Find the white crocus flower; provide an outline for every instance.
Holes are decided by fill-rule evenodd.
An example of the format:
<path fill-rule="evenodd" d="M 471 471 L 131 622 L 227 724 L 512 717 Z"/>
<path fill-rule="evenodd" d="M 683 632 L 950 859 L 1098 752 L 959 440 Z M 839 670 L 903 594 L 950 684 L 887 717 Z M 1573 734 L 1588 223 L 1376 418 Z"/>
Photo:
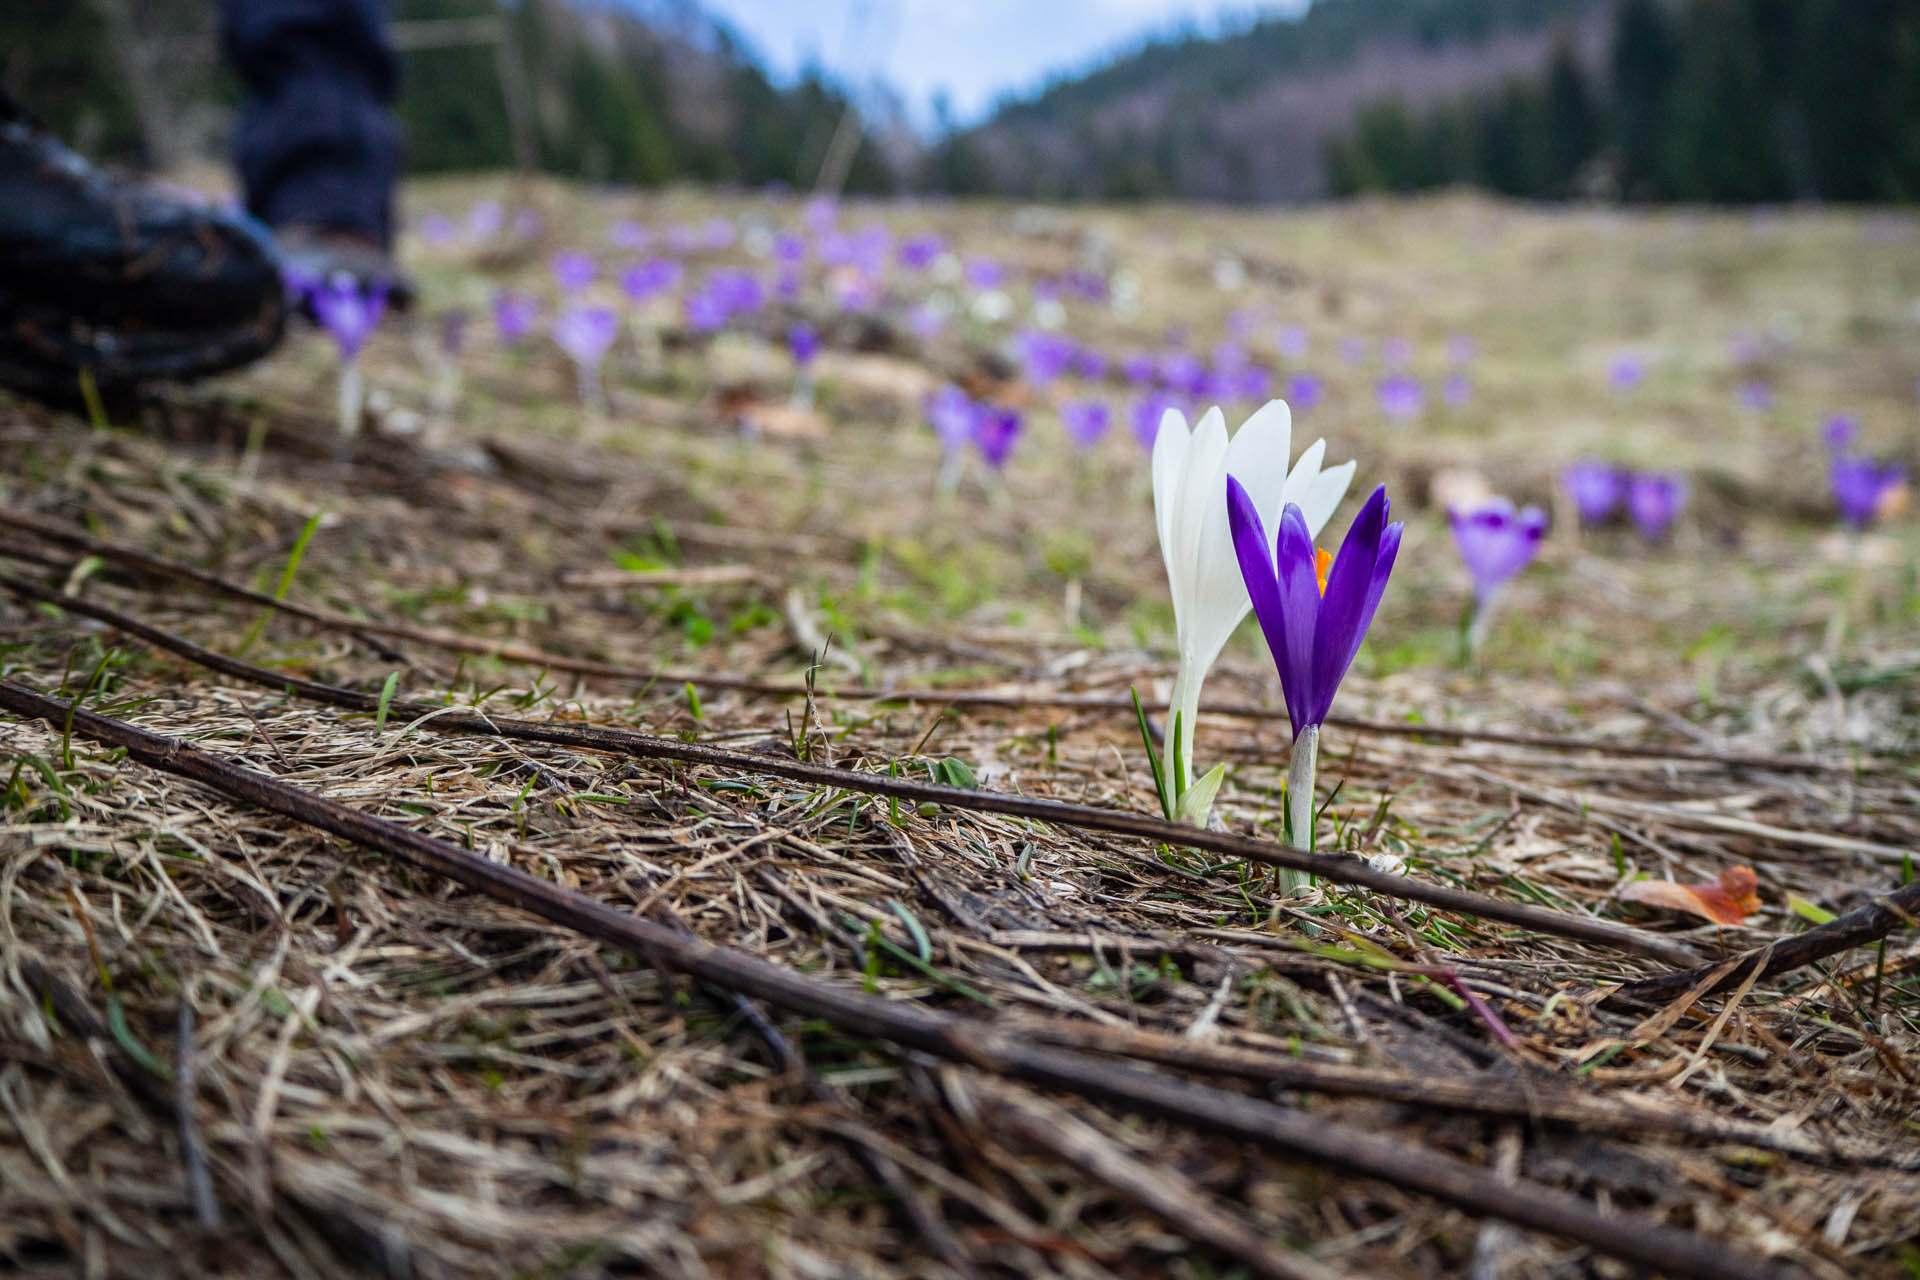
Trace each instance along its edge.
<path fill-rule="evenodd" d="M 1299 505 L 1315 538 L 1344 496 L 1356 468 L 1353 461 L 1323 470 L 1325 440 L 1315 440 L 1288 471 L 1291 448 L 1291 414 L 1286 402 L 1274 399 L 1253 414 L 1229 442 L 1222 411 L 1212 407 L 1190 432 L 1184 414 L 1170 409 L 1162 419 L 1153 447 L 1152 481 L 1157 528 L 1175 612 L 1179 665 L 1169 706 L 1164 774 L 1183 818 L 1203 824 L 1223 769 L 1196 780 L 1192 766 L 1194 730 L 1202 682 L 1224 646 L 1251 607 L 1229 531 L 1226 507 L 1227 476 L 1236 477 L 1251 497 L 1266 528 L 1276 528 L 1285 504 Z"/>

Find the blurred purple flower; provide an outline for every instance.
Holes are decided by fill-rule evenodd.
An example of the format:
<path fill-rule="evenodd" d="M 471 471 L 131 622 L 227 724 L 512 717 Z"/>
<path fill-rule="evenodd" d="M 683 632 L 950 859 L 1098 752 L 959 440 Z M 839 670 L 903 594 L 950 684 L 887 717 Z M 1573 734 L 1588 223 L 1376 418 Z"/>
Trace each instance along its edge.
<path fill-rule="evenodd" d="M 1451 408 L 1460 408 L 1465 406 L 1471 398 L 1472 384 L 1467 374 L 1455 370 L 1445 378 L 1442 385 L 1442 399 Z"/>
<path fill-rule="evenodd" d="M 655 258 L 642 261 L 626 270 L 621 277 L 621 287 L 624 295 L 633 303 L 640 303 L 657 294 L 671 290 L 678 285 L 682 275 L 682 268 L 678 262 L 667 258 Z"/>
<path fill-rule="evenodd" d="M 1231 398 L 1262 404 L 1272 397 L 1273 376 L 1269 370 L 1259 365 L 1249 364 L 1231 379 Z"/>
<path fill-rule="evenodd" d="M 1646 368 L 1644 360 L 1635 352 L 1622 352 L 1615 357 L 1609 369 L 1609 382 L 1614 391 L 1629 392 L 1637 388 L 1644 379 Z"/>
<path fill-rule="evenodd" d="M 1296 325 L 1287 325 L 1279 330 L 1276 339 L 1276 348 L 1281 356 L 1289 360 L 1298 360 L 1305 357 L 1309 349 L 1309 338 L 1305 329 Z"/>
<path fill-rule="evenodd" d="M 1828 452 L 1833 455 L 1843 454 L 1851 448 L 1857 440 L 1860 432 L 1860 423 L 1853 415 L 1839 414 L 1830 418 L 1823 427 L 1823 439 Z"/>
<path fill-rule="evenodd" d="M 355 361 L 364 343 L 379 323 L 387 302 L 387 287 L 380 282 L 364 288 L 359 282 L 343 273 L 310 289 L 308 295 L 315 316 L 335 341 L 343 363 Z"/>
<path fill-rule="evenodd" d="M 443 354 L 457 361 L 464 350 L 471 314 L 466 307 L 454 307 L 441 314 L 439 326 L 439 345 Z"/>
<path fill-rule="evenodd" d="M 1105 376 L 1108 365 L 1107 357 L 1092 347 L 1080 346 L 1074 350 L 1071 362 L 1072 369 L 1079 376 L 1088 380 L 1099 380 Z"/>
<path fill-rule="evenodd" d="M 706 282 L 706 292 L 715 298 L 724 309 L 728 319 L 759 310 L 766 302 L 766 288 L 755 274 L 743 269 L 729 268 L 713 272 Z"/>
<path fill-rule="evenodd" d="M 1418 415 L 1424 407 L 1425 393 L 1423 386 L 1418 380 L 1408 376 L 1395 374 L 1382 378 L 1377 385 L 1377 397 L 1381 410 L 1390 417 L 1407 418 Z"/>
<path fill-rule="evenodd" d="M 973 429 L 973 442 L 987 464 L 996 471 L 1003 469 L 1021 432 L 1022 420 L 1017 410 L 1009 407 L 995 406 L 982 403 L 975 406 Z"/>
<path fill-rule="evenodd" d="M 1476 354 L 1476 344 L 1471 337 L 1457 333 L 1449 338 L 1446 345 L 1447 358 L 1449 363 L 1456 366 L 1463 366 L 1472 362 Z"/>
<path fill-rule="evenodd" d="M 465 231 L 469 239 L 478 242 L 490 239 L 500 232 L 504 219 L 503 209 L 496 200 L 482 200 L 474 204 L 467 213 Z"/>
<path fill-rule="evenodd" d="M 1074 355 L 1074 347 L 1071 341 L 1059 335 L 1033 329 L 1026 329 L 1015 338 L 1015 345 L 1025 378 L 1034 384 L 1044 386 L 1054 381 L 1066 372 Z"/>
<path fill-rule="evenodd" d="M 937 234 L 923 233 L 909 237 L 901 243 L 898 252 L 898 262 L 904 268 L 917 271 L 927 270 L 941 255 L 945 249 L 944 242 Z"/>
<path fill-rule="evenodd" d="M 1146 395 L 1134 404 L 1130 414 L 1130 424 L 1133 432 L 1142 447 L 1150 453 L 1154 447 L 1162 421 L 1167 411 L 1179 409 L 1179 403 L 1171 396 L 1160 393 Z"/>
<path fill-rule="evenodd" d="M 1395 369 L 1405 366 L 1411 358 L 1411 344 L 1404 338 L 1394 337 L 1386 340 L 1382 346 L 1382 360 L 1386 367 Z"/>
<path fill-rule="evenodd" d="M 1137 387 L 1144 387 L 1150 385 L 1155 381 L 1158 371 L 1158 364 L 1151 355 L 1144 353 L 1132 353 L 1123 358 L 1121 365 L 1122 376 L 1128 383 Z"/>
<path fill-rule="evenodd" d="M 1006 281 L 1008 273 L 1004 265 L 993 259 L 977 257 L 968 260 L 965 266 L 965 279 L 972 288 L 982 291 L 1000 288 Z"/>
<path fill-rule="evenodd" d="M 1289 377 L 1286 386 L 1286 398 L 1291 409 L 1296 412 L 1312 409 L 1322 402 L 1324 395 L 1324 382 L 1319 376 L 1309 372 L 1297 372 Z"/>
<path fill-rule="evenodd" d="M 1204 363 L 1191 353 L 1177 349 L 1161 358 L 1159 372 L 1162 385 L 1168 390 L 1192 399 L 1203 398 L 1208 390 L 1209 372 Z"/>
<path fill-rule="evenodd" d="M 530 294 L 501 291 L 494 294 L 492 301 L 493 318 L 500 338 L 507 346 L 515 345 L 524 340 L 538 320 L 539 304 Z"/>
<path fill-rule="evenodd" d="M 804 207 L 802 215 L 805 225 L 817 233 L 830 229 L 836 222 L 838 215 L 838 205 L 831 196 L 819 195 L 809 199 Z"/>
<path fill-rule="evenodd" d="M 1643 473 L 1633 473 L 1627 482 L 1626 503 L 1629 514 L 1642 536 L 1651 541 L 1658 540 L 1666 534 L 1685 507 L 1689 492 L 1689 484 L 1685 477 L 1675 473 Z"/>
<path fill-rule="evenodd" d="M 802 278 L 798 269 L 790 265 L 783 265 L 776 274 L 773 289 L 774 296 L 783 302 L 792 302 L 800 296 L 802 285 Z"/>
<path fill-rule="evenodd" d="M 731 314 L 725 300 L 710 289 L 703 288 L 687 296 L 683 304 L 685 324 L 697 333 L 712 333 L 724 328 L 728 322 Z"/>
<path fill-rule="evenodd" d="M 444 246 L 454 239 L 454 226 L 446 216 L 438 212 L 429 212 L 421 220 L 419 230 L 424 241 L 431 246 Z"/>
<path fill-rule="evenodd" d="M 775 236 L 773 243 L 773 253 L 776 260 L 784 264 L 796 265 L 804 262 L 809 254 L 808 244 L 803 236 L 790 232 L 782 232 Z"/>
<path fill-rule="evenodd" d="M 1449 510 L 1450 527 L 1455 545 L 1473 581 L 1475 600 L 1482 609 L 1497 591 L 1529 564 L 1537 553 L 1547 528 L 1547 516 L 1536 506 L 1519 509 L 1507 498 L 1494 496 L 1469 510 Z"/>
<path fill-rule="evenodd" d="M 562 290 L 571 293 L 581 291 L 590 285 L 597 274 L 597 265 L 589 254 L 575 250 L 564 250 L 554 255 L 551 265 L 554 278 Z"/>
<path fill-rule="evenodd" d="M 928 397 L 925 407 L 926 417 L 940 441 L 944 453 L 951 455 L 963 448 L 972 440 L 974 431 L 974 409 L 972 401 L 963 390 L 948 383 Z"/>
<path fill-rule="evenodd" d="M 1088 400 L 1064 402 L 1060 408 L 1061 421 L 1076 447 L 1082 450 L 1091 449 L 1104 437 L 1111 425 L 1111 416 L 1108 406 L 1102 402 Z"/>
<path fill-rule="evenodd" d="M 1339 354 L 1342 361 L 1351 365 L 1359 364 L 1366 359 L 1368 347 L 1365 339 L 1357 336 L 1347 336 L 1342 339 L 1339 345 Z"/>
<path fill-rule="evenodd" d="M 923 303 L 914 308 L 908 318 L 909 327 L 921 341 L 929 341 L 940 333 L 944 326 L 944 318 L 938 309 L 929 303 Z"/>
<path fill-rule="evenodd" d="M 1879 514 L 1886 496 L 1905 481 L 1905 469 L 1896 464 L 1883 464 L 1872 458 L 1863 456 L 1837 456 L 1832 460 L 1831 483 L 1834 498 L 1844 522 L 1856 529 L 1864 528 Z"/>
<path fill-rule="evenodd" d="M 1764 412 L 1771 408 L 1773 397 L 1772 389 L 1766 382 L 1756 379 L 1743 382 L 1738 391 L 1738 399 L 1742 408 L 1758 412 Z"/>
<path fill-rule="evenodd" d="M 717 216 L 706 220 L 701 229 L 701 243 L 708 251 L 720 251 L 731 247 L 737 238 L 737 230 L 731 219 Z"/>
<path fill-rule="evenodd" d="M 578 365 L 585 369 L 596 369 L 619 332 L 619 314 L 609 307 L 576 304 L 568 307 L 556 317 L 551 330 L 555 342 Z"/>
<path fill-rule="evenodd" d="M 1575 507 L 1581 522 L 1598 525 L 1608 519 L 1624 500 L 1626 489 L 1626 475 L 1618 468 L 1597 460 L 1587 459 L 1568 466 L 1562 473 L 1562 485 Z"/>
<path fill-rule="evenodd" d="M 820 347 L 820 339 L 814 329 L 802 322 L 791 327 L 788 333 L 788 342 L 790 353 L 797 364 L 804 368 L 810 365 L 819 353 Z"/>
<path fill-rule="evenodd" d="M 524 240 L 534 239 L 540 235 L 544 228 L 544 221 L 541 214 L 533 208 L 521 208 L 515 212 L 511 227 L 512 234 L 516 238 Z"/>
<path fill-rule="evenodd" d="M 666 233 L 667 248 L 672 254 L 683 257 L 697 252 L 702 246 L 702 237 L 699 229 L 685 224 L 674 224 L 669 227 Z"/>
<path fill-rule="evenodd" d="M 636 252 L 643 251 L 651 241 L 652 237 L 650 232 L 638 222 L 631 219 L 623 219 L 614 223 L 609 230 L 608 237 L 610 244 L 616 248 L 627 251 Z"/>

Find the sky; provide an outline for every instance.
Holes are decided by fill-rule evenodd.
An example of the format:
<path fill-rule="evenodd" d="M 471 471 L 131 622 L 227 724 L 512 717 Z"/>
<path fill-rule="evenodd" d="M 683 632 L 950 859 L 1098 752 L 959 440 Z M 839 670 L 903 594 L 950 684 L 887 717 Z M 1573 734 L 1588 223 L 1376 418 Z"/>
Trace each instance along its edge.
<path fill-rule="evenodd" d="M 971 123 L 985 116 L 997 97 L 1038 87 L 1053 72 L 1081 70 L 1118 49 L 1189 19 L 1205 31 L 1253 15 L 1299 12 L 1305 0 L 941 0 L 702 0 L 704 8 L 743 35 L 783 83 L 810 61 L 825 67 L 836 79 L 858 86 L 880 78 L 900 92 L 918 124 L 931 125 L 933 95 L 945 92 L 957 123 Z"/>

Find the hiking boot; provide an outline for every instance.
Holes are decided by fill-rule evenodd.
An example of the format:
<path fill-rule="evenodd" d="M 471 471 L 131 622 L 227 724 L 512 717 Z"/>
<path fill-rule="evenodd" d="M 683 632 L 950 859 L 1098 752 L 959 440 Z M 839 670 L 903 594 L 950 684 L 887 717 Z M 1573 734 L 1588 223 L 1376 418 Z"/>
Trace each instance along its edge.
<path fill-rule="evenodd" d="M 274 349 L 284 331 L 288 303 L 276 250 L 266 230 L 242 214 L 221 211 L 187 193 L 137 185 L 105 175 L 59 143 L 12 102 L 0 94 L 0 385 L 63 406 L 80 400 L 80 371 L 89 370 L 101 394 L 125 394 L 143 382 L 189 380 L 244 365 Z"/>

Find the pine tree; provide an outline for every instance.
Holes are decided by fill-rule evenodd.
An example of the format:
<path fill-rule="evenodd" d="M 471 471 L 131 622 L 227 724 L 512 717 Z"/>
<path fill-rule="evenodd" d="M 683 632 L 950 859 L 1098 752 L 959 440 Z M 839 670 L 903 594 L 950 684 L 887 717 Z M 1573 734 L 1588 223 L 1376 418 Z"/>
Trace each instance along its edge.
<path fill-rule="evenodd" d="M 1660 0 L 1625 0 L 1617 11 L 1611 54 L 1613 138 L 1617 150 L 1620 194 L 1626 200 L 1646 200 L 1666 195 L 1661 184 L 1662 138 L 1666 122 L 1666 109 L 1676 64 L 1675 38 Z"/>

